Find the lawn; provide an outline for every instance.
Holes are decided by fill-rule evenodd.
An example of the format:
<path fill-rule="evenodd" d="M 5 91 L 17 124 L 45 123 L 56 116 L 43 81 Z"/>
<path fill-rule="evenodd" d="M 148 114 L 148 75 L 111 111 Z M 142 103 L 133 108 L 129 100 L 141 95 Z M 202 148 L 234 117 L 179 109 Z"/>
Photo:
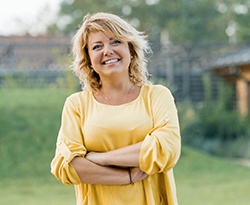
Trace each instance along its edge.
<path fill-rule="evenodd" d="M 199 151 L 197 151 L 187 147 L 183 147 L 183 154 L 178 164 L 175 169 L 175 174 L 180 205 L 248 205 L 250 198 L 249 194 L 250 188 L 250 167 L 241 165 L 228 159 L 219 158 L 215 156 L 211 156 Z"/>
<path fill-rule="evenodd" d="M 74 205 L 75 203 L 74 191 L 73 186 L 65 186 L 61 184 L 57 181 L 52 180 L 50 177 L 42 179 L 32 177 L 27 179 L 24 178 L 10 179 L 3 180 L 0 185 L 0 204 L 3 205 Z"/>
<path fill-rule="evenodd" d="M 14 90 L 0 90 L 0 154 L 1 158 L 0 177 L 0 205 L 7 205 L 71 205 L 75 204 L 74 190 L 72 186 L 67 187 L 63 185 L 50 174 L 50 162 L 54 153 L 56 136 L 60 125 L 60 115 L 64 100 L 70 93 L 70 91 L 57 90 L 53 89 L 39 89 L 27 90 L 18 89 Z M 241 166 L 230 160 L 208 155 L 202 152 L 194 150 L 184 145 L 181 158 L 175 169 L 175 175 L 179 201 L 181 205 L 248 205 L 250 199 L 249 195 L 250 185 L 250 167 Z"/>

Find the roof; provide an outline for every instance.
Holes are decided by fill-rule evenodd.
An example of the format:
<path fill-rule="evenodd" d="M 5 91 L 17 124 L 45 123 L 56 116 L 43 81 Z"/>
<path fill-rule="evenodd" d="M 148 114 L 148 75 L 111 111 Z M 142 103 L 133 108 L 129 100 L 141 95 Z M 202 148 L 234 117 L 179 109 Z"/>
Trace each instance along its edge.
<path fill-rule="evenodd" d="M 11 69 L 36 69 L 47 68 L 45 69 L 56 67 L 63 67 L 59 64 L 65 63 L 61 60 L 63 56 L 68 55 L 69 49 L 70 40 L 68 36 L 58 36 L 52 35 L 54 36 L 49 35 L 45 36 L 33 36 L 27 35 L 25 36 L 0 36 L 0 70 Z"/>
<path fill-rule="evenodd" d="M 209 66 L 209 68 L 213 69 L 216 68 L 230 67 L 243 65 L 250 64 L 250 47 L 246 47 L 246 48 L 241 49 L 229 54 L 216 58 Z"/>

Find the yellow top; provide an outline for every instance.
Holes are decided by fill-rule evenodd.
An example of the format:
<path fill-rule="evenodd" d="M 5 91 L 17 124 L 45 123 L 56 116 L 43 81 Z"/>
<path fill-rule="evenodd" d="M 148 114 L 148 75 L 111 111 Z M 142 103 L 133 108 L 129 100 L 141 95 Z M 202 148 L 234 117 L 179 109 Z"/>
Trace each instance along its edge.
<path fill-rule="evenodd" d="M 108 105 L 97 102 L 90 91 L 84 91 L 74 94 L 67 98 L 64 107 L 62 115 L 62 122 L 58 137 L 55 157 L 52 161 L 51 166 L 51 171 L 64 185 L 75 184 L 77 203 L 79 205 L 149 205 L 178 205 L 175 184 L 173 173 L 173 168 L 179 159 L 181 147 L 181 143 L 177 113 L 173 97 L 168 89 L 160 85 L 143 85 L 139 95 L 134 101 L 122 105 L 114 106 Z M 115 185 L 83 184 L 70 162 L 76 156 L 80 156 L 84 157 L 88 151 L 105 152 L 116 149 L 136 143 L 143 141 L 139 157 L 139 161 L 140 169 L 150 176 L 141 181 L 132 184 L 124 185 Z"/>

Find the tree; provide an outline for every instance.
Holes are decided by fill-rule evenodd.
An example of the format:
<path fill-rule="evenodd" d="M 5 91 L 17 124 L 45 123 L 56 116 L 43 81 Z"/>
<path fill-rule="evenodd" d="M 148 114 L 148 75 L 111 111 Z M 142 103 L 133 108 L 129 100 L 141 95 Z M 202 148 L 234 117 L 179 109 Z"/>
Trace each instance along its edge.
<path fill-rule="evenodd" d="M 75 32 L 78 27 L 82 22 L 83 17 L 88 13 L 94 13 L 99 11 L 115 13 L 119 15 L 123 14 L 119 11 L 119 7 L 126 3 L 128 1 L 114 0 L 109 0 L 105 1 L 101 0 L 83 0 L 85 1 L 79 0 L 63 0 L 61 4 L 61 7 L 58 18 L 58 22 L 50 28 L 53 28 L 52 32 L 58 31 L 62 32 L 66 34 L 75 33 Z"/>
<path fill-rule="evenodd" d="M 229 27 L 231 22 L 236 22 L 238 30 L 237 31 L 237 41 L 249 41 L 249 30 L 248 19 L 250 14 L 248 10 L 250 6 L 246 0 L 231 0 L 227 1 L 219 0 L 138 0 L 109 0 L 105 1 L 101 0 L 62 0 L 61 7 L 57 23 L 50 28 L 51 31 L 59 31 L 68 34 L 73 32 L 74 33 L 81 22 L 84 15 L 100 11 L 112 12 L 127 19 L 132 24 L 140 30 L 144 31 L 148 34 L 151 41 L 158 45 L 163 43 L 163 41 L 171 41 L 175 43 L 192 42 L 227 42 Z M 243 10 L 246 12 L 238 12 Z"/>
<path fill-rule="evenodd" d="M 219 0 L 217 3 L 217 8 L 221 14 L 220 22 L 225 22 L 226 24 L 225 32 L 228 38 L 229 42 L 234 43 L 249 43 L 250 41 L 250 29 L 249 25 L 250 9 L 250 4 L 248 0 Z"/>

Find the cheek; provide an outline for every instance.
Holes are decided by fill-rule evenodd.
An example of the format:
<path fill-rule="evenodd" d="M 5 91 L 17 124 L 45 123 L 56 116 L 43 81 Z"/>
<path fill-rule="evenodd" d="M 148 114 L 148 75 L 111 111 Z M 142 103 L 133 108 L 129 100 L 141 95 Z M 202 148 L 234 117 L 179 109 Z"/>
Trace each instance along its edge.
<path fill-rule="evenodd" d="M 128 53 L 127 51 L 126 56 L 127 62 L 128 60 L 131 64 L 131 55 L 129 51 Z"/>
<path fill-rule="evenodd" d="M 94 56 L 93 52 L 92 55 L 90 52 L 89 57 L 90 63 L 93 64 L 95 63 L 97 58 L 95 54 Z"/>

